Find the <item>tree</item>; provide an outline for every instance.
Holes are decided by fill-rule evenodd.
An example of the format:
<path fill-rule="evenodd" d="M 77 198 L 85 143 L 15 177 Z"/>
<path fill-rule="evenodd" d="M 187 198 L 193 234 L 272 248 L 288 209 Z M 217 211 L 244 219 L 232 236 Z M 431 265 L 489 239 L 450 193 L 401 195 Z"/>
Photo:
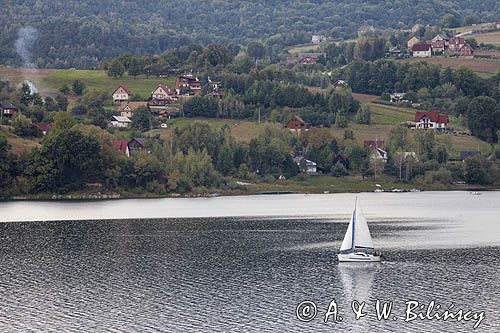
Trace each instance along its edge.
<path fill-rule="evenodd" d="M 356 122 L 359 124 L 367 124 L 367 125 L 371 124 L 371 110 L 369 106 L 365 105 L 363 105 L 358 111 L 356 115 Z"/>
<path fill-rule="evenodd" d="M 201 57 L 202 64 L 208 67 L 224 66 L 232 62 L 233 59 L 230 54 L 228 50 L 224 47 L 220 45 L 210 44 L 205 48 Z"/>
<path fill-rule="evenodd" d="M 139 75 L 142 74 L 144 67 L 144 61 L 140 58 L 135 57 L 133 58 L 132 58 L 129 65 L 128 72 L 129 76 L 133 76 L 134 78 Z"/>
<path fill-rule="evenodd" d="M 15 134 L 22 137 L 27 137 L 36 136 L 37 132 L 35 128 L 33 127 L 31 119 L 29 119 L 23 115 L 21 114 L 14 119 L 12 123 L 13 129 Z"/>
<path fill-rule="evenodd" d="M 140 107 L 136 109 L 136 110 L 133 114 L 131 119 L 132 123 L 132 128 L 139 129 L 137 130 L 143 131 L 148 130 L 152 128 L 152 121 L 153 121 L 151 113 L 147 107 Z"/>
<path fill-rule="evenodd" d="M 248 55 L 254 59 L 255 62 L 259 59 L 263 58 L 266 52 L 266 50 L 263 44 L 259 42 L 250 42 L 247 46 L 247 51 Z"/>
<path fill-rule="evenodd" d="M 491 183 L 490 171 L 491 167 L 491 162 L 486 159 L 482 157 L 474 157 L 465 159 L 463 168 L 464 178 L 467 183 L 478 184 L 486 184 Z"/>
<path fill-rule="evenodd" d="M 55 99 L 57 104 L 58 109 L 62 111 L 67 111 L 67 110 L 69 103 L 68 99 L 66 96 L 59 94 L 58 94 Z"/>
<path fill-rule="evenodd" d="M 467 116 L 468 126 L 472 133 L 474 135 L 491 143 L 494 143 L 498 141 L 497 131 L 500 127 L 500 108 L 497 102 L 493 98 L 485 96 L 481 96 L 473 99 L 469 105 L 467 112 Z"/>
<path fill-rule="evenodd" d="M 113 60 L 109 67 L 107 71 L 107 75 L 114 78 L 121 77 L 122 77 L 125 72 L 125 68 L 123 64 L 118 60 Z"/>
<path fill-rule="evenodd" d="M 75 94 L 79 96 L 83 94 L 83 92 L 85 89 L 85 85 L 82 81 L 78 80 L 74 80 L 72 84 L 72 90 Z"/>
<path fill-rule="evenodd" d="M 445 28 L 455 28 L 459 26 L 460 26 L 460 22 L 458 18 L 453 14 L 445 14 L 442 18 L 441 22 L 441 26 Z"/>

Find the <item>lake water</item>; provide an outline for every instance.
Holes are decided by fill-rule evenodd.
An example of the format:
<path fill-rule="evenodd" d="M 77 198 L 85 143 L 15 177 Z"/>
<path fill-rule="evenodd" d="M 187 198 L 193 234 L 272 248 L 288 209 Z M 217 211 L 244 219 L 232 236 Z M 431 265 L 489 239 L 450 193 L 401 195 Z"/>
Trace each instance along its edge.
<path fill-rule="evenodd" d="M 475 332 L 500 332 L 500 192 L 492 191 L 476 197 L 467 192 L 369 193 L 357 195 L 367 217 L 375 245 L 383 251 L 386 261 L 381 264 L 365 265 L 338 265 L 336 252 L 342 240 L 354 202 L 354 194 L 265 196 L 77 202 L 0 202 L 0 235 L 0 332 L 439 332 L 471 332 L 477 320 L 462 321 L 422 320 L 405 321 L 406 301 L 416 301 L 426 305 L 433 300 L 444 309 L 484 312 L 484 317 Z M 305 300 L 316 303 L 317 317 L 305 323 L 297 318 L 297 306 Z M 375 310 L 376 300 L 395 303 L 389 320 L 377 320 Z M 323 321 L 329 305 L 335 299 L 342 322 Z M 353 300 L 366 303 L 364 310 L 368 315 L 355 320 L 351 305 Z M 299 316 L 311 314 L 299 307 Z"/>

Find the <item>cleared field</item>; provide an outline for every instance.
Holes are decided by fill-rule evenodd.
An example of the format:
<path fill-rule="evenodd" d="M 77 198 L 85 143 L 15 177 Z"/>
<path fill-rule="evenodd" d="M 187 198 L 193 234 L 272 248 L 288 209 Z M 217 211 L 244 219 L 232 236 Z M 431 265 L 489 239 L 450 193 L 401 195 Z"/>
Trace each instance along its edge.
<path fill-rule="evenodd" d="M 155 87 L 160 83 L 166 84 L 168 86 L 172 87 L 176 80 L 172 77 L 165 78 L 151 77 L 147 78 L 146 76 L 142 75 L 135 78 L 126 75 L 120 78 L 109 78 L 104 70 L 82 70 L 60 69 L 40 69 L 42 70 L 0 67 L 0 79 L 8 80 L 17 85 L 25 80 L 31 80 L 43 95 L 56 95 L 60 87 L 66 84 L 71 87 L 72 82 L 76 80 L 81 80 L 89 90 L 98 90 L 110 94 L 120 85 L 124 85 L 130 88 L 134 94 L 143 98 L 147 98 Z"/>
<path fill-rule="evenodd" d="M 469 59 L 437 57 L 431 58 L 411 58 L 402 60 L 400 61 L 414 62 L 423 61 L 434 64 L 437 64 L 447 68 L 457 69 L 463 66 L 469 68 L 475 72 L 495 74 L 500 68 L 500 61 L 492 60 Z"/>
<path fill-rule="evenodd" d="M 500 45 L 500 31 L 494 31 L 496 32 L 491 32 L 475 34 L 469 35 L 465 37 L 469 38 L 475 38 L 478 43 L 491 44 L 496 45 Z"/>
<path fill-rule="evenodd" d="M 300 44 L 302 45 L 297 45 L 292 47 L 288 49 L 289 53 L 293 54 L 309 52 L 309 51 L 314 52 L 318 50 L 320 45 L 318 44 Z"/>

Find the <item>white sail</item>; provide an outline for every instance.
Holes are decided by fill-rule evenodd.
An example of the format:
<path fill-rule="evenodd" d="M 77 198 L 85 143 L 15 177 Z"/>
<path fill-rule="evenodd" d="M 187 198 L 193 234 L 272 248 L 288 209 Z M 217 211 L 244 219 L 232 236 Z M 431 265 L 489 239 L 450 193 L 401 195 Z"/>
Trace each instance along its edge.
<path fill-rule="evenodd" d="M 355 211 L 355 218 L 354 231 L 355 229 L 354 237 L 355 241 L 354 242 L 354 247 L 360 247 L 373 249 L 374 247 L 373 243 L 367 223 L 366 219 L 361 208 L 358 204 Z"/>
<path fill-rule="evenodd" d="M 373 243 L 368 227 L 366 219 L 360 206 L 356 202 L 356 206 L 351 217 L 351 221 L 350 222 L 341 246 L 340 251 L 347 251 L 356 248 L 367 248 L 374 249 Z M 354 227 L 354 235 L 353 232 L 353 225 Z"/>
<path fill-rule="evenodd" d="M 352 233 L 353 227 L 353 221 L 355 217 L 354 213 L 353 211 L 349 225 L 341 246 L 340 251 L 344 251 L 349 250 L 353 248 L 352 243 L 353 237 Z"/>

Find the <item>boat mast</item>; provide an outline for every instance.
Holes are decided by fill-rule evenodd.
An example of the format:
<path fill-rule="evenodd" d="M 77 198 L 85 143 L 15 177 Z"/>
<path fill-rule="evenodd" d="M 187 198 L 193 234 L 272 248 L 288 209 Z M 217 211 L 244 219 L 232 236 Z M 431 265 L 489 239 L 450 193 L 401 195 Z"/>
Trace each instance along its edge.
<path fill-rule="evenodd" d="M 355 205 L 353 213 L 353 217 L 352 232 L 352 241 L 351 243 L 353 252 L 354 252 L 355 246 L 355 227 L 356 214 L 357 204 L 357 197 L 355 197 Z"/>

